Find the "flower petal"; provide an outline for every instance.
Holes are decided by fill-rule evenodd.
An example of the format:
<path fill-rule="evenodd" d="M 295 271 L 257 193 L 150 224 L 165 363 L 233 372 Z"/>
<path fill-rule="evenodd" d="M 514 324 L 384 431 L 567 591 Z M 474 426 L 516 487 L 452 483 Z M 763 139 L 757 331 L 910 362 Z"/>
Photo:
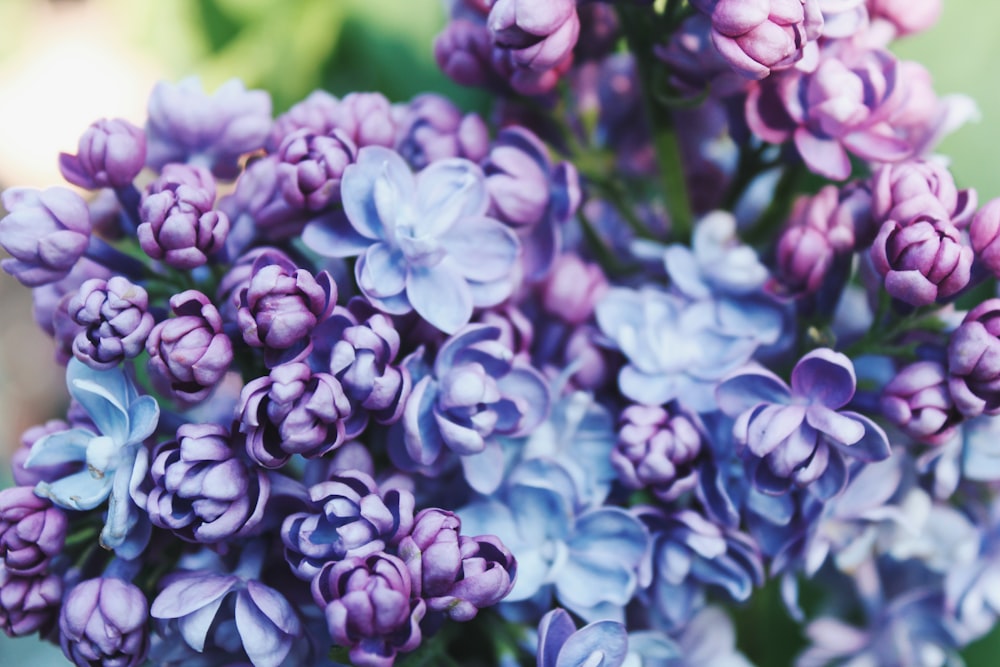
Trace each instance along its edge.
<path fill-rule="evenodd" d="M 520 250 L 520 244 L 515 233 L 504 224 L 491 218 L 481 217 L 463 219 L 440 238 L 441 244 L 464 277 L 479 282 L 489 282 L 510 276 Z"/>
<path fill-rule="evenodd" d="M 410 269 L 406 286 L 406 295 L 414 310 L 426 321 L 447 334 L 454 333 L 471 319 L 473 311 L 472 297 L 468 286 L 458 270 L 446 260 L 433 267 L 422 267 Z"/>

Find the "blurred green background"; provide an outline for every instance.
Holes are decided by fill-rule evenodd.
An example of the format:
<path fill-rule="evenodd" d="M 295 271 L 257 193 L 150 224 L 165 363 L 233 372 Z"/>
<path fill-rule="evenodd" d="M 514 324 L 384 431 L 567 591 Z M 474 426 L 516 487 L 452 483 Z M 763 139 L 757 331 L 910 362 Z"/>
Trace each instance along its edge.
<path fill-rule="evenodd" d="M 278 114 L 319 86 L 339 96 L 355 90 L 378 90 L 397 102 L 429 90 L 447 94 L 465 109 L 485 109 L 490 101 L 481 93 L 457 87 L 436 70 L 431 51 L 432 38 L 445 22 L 444 0 L 0 0 L 0 25 L 7 27 L 0 43 L 0 189 L 15 185 L 42 187 L 61 183 L 55 162 L 58 151 L 74 151 L 79 134 L 96 118 L 120 116 L 142 125 L 146 97 L 157 79 L 176 80 L 196 73 L 210 92 L 228 78 L 239 77 L 250 87 L 270 90 Z M 1000 156 L 995 154 L 994 138 L 1000 130 L 1000 87 L 998 83 L 1000 4 L 971 0 L 945 0 L 943 18 L 930 32 L 900 41 L 895 48 L 900 57 L 921 61 L 932 73 L 938 94 L 965 93 L 978 101 L 982 118 L 946 138 L 939 151 L 950 157 L 956 178 L 963 187 L 976 187 L 982 202 L 1000 195 Z M 52 361 L 52 346 L 31 321 L 29 292 L 4 274 L 0 278 L 0 485 L 10 483 L 6 459 L 24 429 L 54 416 L 65 397 L 62 374 Z M 790 624 L 774 625 L 777 601 L 768 593 L 760 599 L 774 613 L 740 613 L 740 630 L 753 632 L 760 667 L 788 665 Z M 31 640 L 10 640 L 0 634 L 0 665 L 66 665 L 60 651 Z M 995 634 L 966 651 L 969 666 L 991 667 L 1000 664 L 1000 634 Z"/>

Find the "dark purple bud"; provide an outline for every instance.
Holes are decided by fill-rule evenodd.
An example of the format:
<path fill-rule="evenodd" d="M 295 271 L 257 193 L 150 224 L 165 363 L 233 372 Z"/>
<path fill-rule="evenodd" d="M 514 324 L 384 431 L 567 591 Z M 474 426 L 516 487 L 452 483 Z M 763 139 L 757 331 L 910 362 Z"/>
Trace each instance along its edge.
<path fill-rule="evenodd" d="M 396 124 L 392 115 L 392 105 L 386 97 L 379 93 L 371 92 L 367 93 L 355 92 L 342 98 L 333 113 L 333 126 L 343 131 L 358 149 L 374 145 L 392 148 L 396 135 Z"/>
<path fill-rule="evenodd" d="M 96 664 L 123 667 L 134 667 L 143 664 L 149 647 L 148 602 L 140 589 L 132 584 L 117 578 L 97 578 L 80 582 L 68 593 L 59 617 L 60 641 L 64 654 L 79 667 L 91 667 Z"/>
<path fill-rule="evenodd" d="M 543 303 L 547 311 L 554 314 L 569 324 L 578 325 L 590 319 L 596 305 L 608 287 L 608 281 L 599 265 L 583 261 L 578 255 L 568 253 L 559 255 L 552 267 L 547 280 L 543 287 Z"/>
<path fill-rule="evenodd" d="M 352 664 L 362 667 L 392 667 L 397 653 L 413 651 L 420 643 L 422 636 L 419 624 L 426 611 L 424 599 L 412 598 L 411 580 L 404 563 L 396 557 L 385 553 L 377 553 L 363 558 L 353 557 L 334 563 L 328 563 L 312 581 L 312 590 L 315 601 L 324 611 L 329 631 L 335 643 L 349 648 Z"/>
<path fill-rule="evenodd" d="M 414 590 L 413 595 L 427 599 L 445 595 L 458 578 L 462 559 L 459 542 L 461 523 L 459 517 L 452 512 L 436 508 L 428 508 L 419 512 L 415 518 L 411 534 L 399 541 L 398 556 L 406 563 Z"/>
<path fill-rule="evenodd" d="M 0 568 L 6 569 L 12 576 L 27 577 L 42 575 L 48 567 L 50 560 L 62 550 L 65 540 L 68 521 L 65 513 L 49 501 L 35 495 L 32 487 L 19 486 L 0 490 Z"/>
<path fill-rule="evenodd" d="M 695 13 L 681 23 L 678 29 L 671 34 L 668 43 L 655 47 L 654 54 L 669 65 L 670 81 L 682 94 L 692 96 L 697 95 L 707 88 L 712 95 L 720 98 L 744 91 L 749 83 L 748 79 L 734 71 L 729 62 L 712 44 L 712 23 L 709 17 L 700 13 Z"/>
<path fill-rule="evenodd" d="M 461 567 L 457 579 L 445 594 L 427 599 L 428 608 L 448 615 L 452 620 L 464 622 L 474 618 L 480 610 L 498 603 L 512 591 L 516 575 L 516 560 L 499 538 L 491 534 L 474 537 L 460 536 L 459 541 Z"/>
<path fill-rule="evenodd" d="M 434 46 L 434 54 L 437 65 L 445 74 L 460 85 L 474 87 L 485 87 L 499 82 L 498 74 L 494 70 L 491 60 L 493 48 L 489 31 L 484 25 L 463 19 L 451 21 L 435 39 Z"/>
<path fill-rule="evenodd" d="M 248 287 L 240 293 L 240 305 L 236 315 L 244 341 L 252 347 L 265 349 L 265 361 L 270 366 L 303 358 L 311 348 L 309 336 L 315 326 L 331 313 L 337 298 L 337 288 L 329 274 L 324 271 L 314 277 L 310 272 L 270 254 L 259 257 L 255 263 Z"/>
<path fill-rule="evenodd" d="M 170 307 L 177 316 L 158 323 L 153 329 L 145 345 L 150 357 L 148 366 L 152 382 L 157 390 L 185 405 L 190 405 L 204 400 L 225 375 L 233 359 L 232 343 L 222 330 L 222 319 L 217 309 L 206 296 L 195 290 L 188 290 L 170 298 Z"/>
<path fill-rule="evenodd" d="M 906 366 L 884 387 L 881 398 L 881 409 L 886 418 L 917 440 L 929 444 L 941 444 L 950 439 L 961 419 L 948 390 L 948 373 L 942 364 L 932 361 L 919 361 Z"/>
<path fill-rule="evenodd" d="M 237 310 L 239 306 L 240 294 L 249 287 L 253 272 L 253 268 L 258 258 L 265 254 L 269 256 L 268 263 L 282 263 L 293 264 L 292 260 L 282 251 L 276 248 L 264 246 L 255 248 L 237 257 L 221 280 L 216 293 L 216 300 L 220 305 L 219 310 L 224 320 L 228 323 L 237 323 Z"/>
<path fill-rule="evenodd" d="M 282 193 L 289 205 L 295 208 L 319 211 L 334 203 L 340 203 L 340 183 L 345 168 L 355 160 L 357 150 L 354 144 L 343 130 L 335 129 L 328 135 L 315 134 L 306 128 L 286 136 L 278 151 L 278 176 Z"/>
<path fill-rule="evenodd" d="M 495 45 L 510 52 L 516 65 L 535 70 L 551 69 L 570 55 L 577 42 L 580 26 L 575 0 L 553 0 L 541 3 L 530 0 L 497 0 L 492 3 L 487 23 Z"/>
<path fill-rule="evenodd" d="M 149 470 L 151 485 L 147 495 L 145 506 L 153 525 L 170 530 L 185 541 L 201 543 L 217 543 L 251 534 L 261 522 L 270 493 L 270 480 L 266 472 L 244 460 L 242 438 L 233 438 L 225 427 L 217 424 L 183 424 L 177 430 L 176 439 L 158 445 L 153 452 Z"/>
<path fill-rule="evenodd" d="M 144 131 L 123 119 L 102 119 L 92 123 L 80 138 L 76 155 L 61 153 L 59 157 L 60 171 L 66 180 L 82 188 L 93 190 L 108 187 L 117 189 L 130 185 L 144 166 L 146 158 L 146 139 Z"/>
<path fill-rule="evenodd" d="M 265 147 L 270 154 L 276 152 L 286 137 L 298 130 L 305 129 L 316 135 L 327 135 L 334 129 L 338 102 L 337 98 L 324 90 L 314 90 L 308 97 L 292 106 L 288 111 L 282 114 L 275 120 Z"/>
<path fill-rule="evenodd" d="M 384 550 L 410 532 L 413 525 L 414 496 L 407 490 L 388 489 L 380 494 L 374 481 L 365 473 L 354 470 L 342 470 L 329 480 L 315 485 L 310 490 L 310 497 L 316 512 L 303 512 L 290 515 L 285 519 L 281 531 L 281 538 L 286 547 L 285 556 L 294 573 L 302 579 L 311 580 L 327 562 L 341 560 L 349 556 L 363 556 Z"/>
<path fill-rule="evenodd" d="M 146 341 L 154 325 L 154 318 L 148 311 L 148 296 L 145 289 L 116 274 L 108 280 L 92 279 L 85 282 L 67 304 L 68 311 L 73 320 L 84 328 L 73 340 L 73 354 L 78 359 L 95 369 L 109 369 L 128 359 L 138 356 L 145 348 Z"/>
<path fill-rule="evenodd" d="M 948 347 L 948 386 L 955 405 L 962 414 L 969 418 L 985 413 L 993 415 L 1000 414 L 1000 299 L 993 298 L 982 302 L 967 313 L 962 323 L 951 335 Z"/>
<path fill-rule="evenodd" d="M 959 191 L 949 170 L 940 164 L 925 160 L 910 160 L 896 164 L 887 164 L 880 166 L 872 178 L 872 214 L 877 226 L 891 219 L 905 224 L 921 216 L 949 220 L 960 228 L 965 228 L 976 208 L 977 198 L 975 190 L 968 189 Z"/>
<path fill-rule="evenodd" d="M 15 637 L 26 636 L 38 631 L 44 635 L 55 625 L 62 601 L 63 585 L 62 578 L 54 574 L 32 577 L 18 577 L 0 566 L 0 627 L 8 636 Z"/>
<path fill-rule="evenodd" d="M 649 487 L 656 496 L 665 502 L 674 500 L 697 484 L 698 476 L 693 464 L 702 450 L 702 436 L 693 420 L 682 412 L 672 413 L 661 407 L 633 404 L 622 412 L 618 438 L 610 460 L 623 484 L 633 490 Z"/>
<path fill-rule="evenodd" d="M 269 376 L 258 378 L 246 384 L 241 394 L 239 412 L 242 431 L 247 434 L 246 451 L 257 464 L 269 468 L 276 468 L 285 464 L 292 455 L 300 454 L 308 458 L 316 458 L 334 450 L 344 442 L 345 421 L 351 414 L 350 402 L 337 379 L 326 373 L 314 373 L 306 363 L 294 362 L 280 365 L 272 369 Z"/>
<path fill-rule="evenodd" d="M 958 228 L 948 221 L 926 216 L 921 216 L 904 225 L 894 220 L 885 221 L 871 248 L 871 255 L 874 266 L 885 279 L 885 289 L 890 295 L 914 306 L 923 306 L 954 295 L 967 285 L 970 279 L 974 250 L 966 245 Z"/>
<path fill-rule="evenodd" d="M 969 227 L 970 240 L 977 259 L 984 265 L 996 276 L 1000 276 L 1000 199 L 994 199 L 987 203 L 975 214 Z"/>
<path fill-rule="evenodd" d="M 140 207 L 141 223 L 136 231 L 143 251 L 152 258 L 160 260 L 175 268 L 185 270 L 200 266 L 208 262 L 208 256 L 222 249 L 229 231 L 229 219 L 224 212 L 213 210 L 216 191 L 214 179 L 206 168 L 192 165 L 168 164 L 143 198 Z"/>
<path fill-rule="evenodd" d="M 85 201 L 70 189 L 54 187 L 41 191 L 25 188 L 12 188 L 5 190 L 0 198 L 9 215 L 0 220 L 0 244 L 13 257 L 0 261 L 0 266 L 26 286 L 31 287 L 52 283 L 66 277 L 88 249 L 92 230 L 90 213 Z"/>
<path fill-rule="evenodd" d="M 457 107 L 445 97 L 434 94 L 424 94 L 415 98 L 407 105 L 398 108 L 396 150 L 416 169 L 422 169 L 434 161 L 451 157 L 461 157 L 478 163 L 486 156 L 489 143 L 489 134 L 486 125 L 479 115 L 471 113 L 463 115 Z"/>

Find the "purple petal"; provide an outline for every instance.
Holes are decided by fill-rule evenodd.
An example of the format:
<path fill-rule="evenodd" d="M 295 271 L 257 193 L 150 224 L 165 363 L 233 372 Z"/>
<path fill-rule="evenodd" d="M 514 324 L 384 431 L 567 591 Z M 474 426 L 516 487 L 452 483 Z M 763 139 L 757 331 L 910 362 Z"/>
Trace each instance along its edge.
<path fill-rule="evenodd" d="M 302 239 L 306 246 L 322 256 L 340 258 L 356 256 L 362 254 L 375 240 L 359 233 L 355 230 L 342 212 L 336 211 L 310 221 L 303 230 Z"/>
<path fill-rule="evenodd" d="M 835 410 L 847 404 L 853 396 L 856 388 L 856 377 L 852 362 L 846 355 L 826 348 L 821 348 L 812 351 L 801 358 L 792 371 L 791 382 L 792 390 L 795 395 L 805 397 Z"/>
<path fill-rule="evenodd" d="M 503 447 L 495 439 L 487 439 L 483 450 L 479 453 L 462 456 L 461 461 L 465 478 L 469 485 L 474 491 L 486 495 L 492 494 L 500 485 L 503 480 L 504 466 L 504 460 Z"/>
<path fill-rule="evenodd" d="M 213 602 L 221 600 L 240 580 L 234 576 L 208 575 L 201 573 L 186 576 L 167 585 L 154 600 L 149 612 L 153 618 L 166 619 L 178 618 L 188 615 Z"/>
<path fill-rule="evenodd" d="M 555 667 L 559 652 L 570 636 L 576 632 L 576 627 L 567 611 L 557 607 L 545 615 L 541 620 L 538 627 L 538 644 L 540 653 L 537 667 Z"/>
<path fill-rule="evenodd" d="M 813 427 L 829 436 L 838 442 L 849 445 L 856 443 L 865 433 L 865 426 L 842 414 L 821 405 L 810 405 L 806 412 L 806 420 Z"/>
<path fill-rule="evenodd" d="M 790 400 L 790 390 L 782 380 L 769 371 L 762 369 L 751 369 L 732 376 L 720 383 L 715 392 L 720 410 L 732 418 L 761 403 L 776 404 L 788 404 Z"/>
<path fill-rule="evenodd" d="M 511 272 L 520 250 L 520 244 L 515 233 L 499 221 L 489 218 L 464 218 L 439 239 L 457 268 L 466 279 L 481 282 L 489 282 L 511 277 Z"/>
<path fill-rule="evenodd" d="M 623 663 L 628 651 L 628 640 L 625 625 L 614 621 L 599 621 L 586 626 L 568 638 L 559 653 L 554 667 L 580 667 L 593 665 L 604 667 L 616 667 Z"/>
<path fill-rule="evenodd" d="M 238 631 L 243 643 L 243 647 L 255 667 L 280 667 L 291 649 L 292 638 L 283 632 L 254 604 L 248 591 L 243 591 L 236 596 L 235 618 Z"/>
<path fill-rule="evenodd" d="M 464 279 L 456 268 L 446 260 L 433 267 L 412 268 L 408 277 L 406 288 L 406 294 L 414 310 L 425 320 L 445 333 L 452 334 L 471 319 L 473 308 L 471 293 Z"/>
<path fill-rule="evenodd" d="M 866 416 L 850 411 L 843 411 L 842 414 L 862 423 L 866 429 L 863 437 L 852 445 L 840 449 L 846 454 L 866 462 L 880 461 L 888 458 L 891 454 L 891 448 L 885 431 L 877 424 Z"/>

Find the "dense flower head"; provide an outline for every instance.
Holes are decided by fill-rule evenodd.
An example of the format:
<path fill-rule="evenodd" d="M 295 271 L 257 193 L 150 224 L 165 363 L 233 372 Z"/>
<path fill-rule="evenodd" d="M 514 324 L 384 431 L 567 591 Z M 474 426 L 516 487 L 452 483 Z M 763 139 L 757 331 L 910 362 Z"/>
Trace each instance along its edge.
<path fill-rule="evenodd" d="M 146 290 L 121 276 L 116 275 L 107 280 L 91 279 L 83 283 L 67 305 L 68 312 L 74 321 L 85 328 L 73 339 L 73 352 L 75 357 L 94 368 L 101 369 L 111 368 L 123 361 L 138 356 L 145 348 L 146 341 L 154 325 L 153 315 L 148 311 L 149 299 Z"/>
<path fill-rule="evenodd" d="M 0 491 L 0 567 L 12 576 L 23 577 L 33 577 L 45 574 L 51 559 L 62 551 L 65 540 L 68 521 L 66 514 L 48 500 L 35 495 L 32 487 L 21 486 L 8 488 Z"/>
<path fill-rule="evenodd" d="M 110 664 L 133 667 L 143 664 L 149 648 L 148 601 L 139 588 L 121 579 L 111 577 L 84 580 L 70 590 L 62 607 L 59 622 L 61 644 L 65 655 L 79 667 L 89 667 L 95 664 Z"/>
<path fill-rule="evenodd" d="M 80 138 L 76 155 L 61 153 L 59 157 L 60 170 L 65 179 L 77 186 L 92 190 L 106 187 L 123 188 L 130 185 L 146 163 L 146 137 L 143 130 L 123 119 L 101 119 L 90 125 Z"/>
<path fill-rule="evenodd" d="M 24 285 L 34 287 L 55 282 L 67 276 L 88 249 L 92 228 L 90 212 L 82 197 L 66 188 L 54 187 L 41 191 L 25 188 L 10 188 L 3 191 L 2 198 L 3 207 L 8 213 L 0 222 L 0 244 L 12 256 L 0 263 L 5 271 L 17 278 Z"/>

